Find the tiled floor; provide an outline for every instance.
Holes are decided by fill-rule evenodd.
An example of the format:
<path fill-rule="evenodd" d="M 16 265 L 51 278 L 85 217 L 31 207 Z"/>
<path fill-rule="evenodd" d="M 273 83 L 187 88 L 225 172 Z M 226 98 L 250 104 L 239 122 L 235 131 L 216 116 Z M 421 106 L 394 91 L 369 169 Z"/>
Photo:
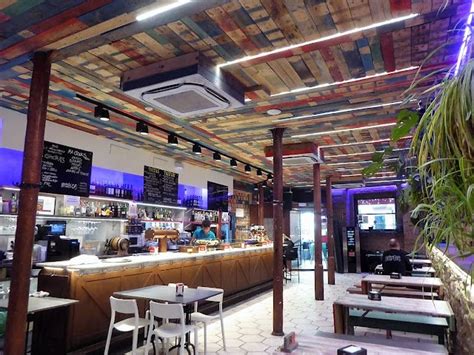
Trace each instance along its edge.
<path fill-rule="evenodd" d="M 207 354 L 268 354 L 277 353 L 277 348 L 283 343 L 283 338 L 272 336 L 272 292 L 270 291 L 233 306 L 224 311 L 224 317 L 227 351 L 223 350 L 220 328 L 220 324 L 218 321 L 208 326 L 208 339 Z M 336 274 L 336 285 L 329 286 L 325 281 L 325 301 L 314 301 L 314 272 L 300 272 L 301 280 L 299 284 L 295 278 L 284 286 L 284 328 L 285 334 L 293 331 L 297 334 L 297 338 L 306 335 L 311 335 L 318 331 L 333 332 L 332 307 L 333 300 L 345 293 L 347 288 L 360 281 L 361 275 L 351 274 Z M 356 328 L 356 335 L 369 335 L 385 337 L 385 332 L 372 329 Z M 417 335 L 394 332 L 394 341 L 399 337 L 406 337 L 418 339 L 418 341 L 436 341 L 428 337 L 424 337 Z M 203 354 L 203 331 L 199 331 L 200 353 Z"/>

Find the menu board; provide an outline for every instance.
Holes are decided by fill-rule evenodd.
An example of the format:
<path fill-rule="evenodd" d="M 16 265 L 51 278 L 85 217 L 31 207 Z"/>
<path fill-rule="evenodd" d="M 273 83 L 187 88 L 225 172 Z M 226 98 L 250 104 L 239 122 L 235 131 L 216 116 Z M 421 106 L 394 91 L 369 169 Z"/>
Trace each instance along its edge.
<path fill-rule="evenodd" d="M 161 204 L 159 203 L 176 205 L 178 197 L 178 174 L 156 168 L 145 166 L 144 169 L 144 201 L 150 203 L 154 203 Z"/>
<path fill-rule="evenodd" d="M 43 151 L 41 173 L 41 185 L 40 192 L 79 196 L 89 196 L 91 174 L 93 153 L 79 149 L 45 141 Z"/>

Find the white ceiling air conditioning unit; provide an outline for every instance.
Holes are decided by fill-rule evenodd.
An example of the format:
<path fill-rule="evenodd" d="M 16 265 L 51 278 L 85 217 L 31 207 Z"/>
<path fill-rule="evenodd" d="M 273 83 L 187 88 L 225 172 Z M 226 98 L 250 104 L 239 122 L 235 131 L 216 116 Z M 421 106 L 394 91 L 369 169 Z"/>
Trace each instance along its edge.
<path fill-rule="evenodd" d="M 340 189 L 341 189 L 360 188 L 365 186 L 366 185 L 362 182 L 353 182 L 349 183 L 336 183 L 332 185 L 333 188 Z"/>
<path fill-rule="evenodd" d="M 128 95 L 143 101 L 149 105 L 177 117 L 186 118 L 205 114 L 220 110 L 242 107 L 244 103 L 244 89 L 240 82 L 228 74 L 216 68 L 216 66 L 203 55 L 198 52 L 188 54 L 165 60 L 149 65 L 124 72 L 121 79 L 121 89 Z"/>
<path fill-rule="evenodd" d="M 309 142 L 304 143 L 284 144 L 283 147 L 283 166 L 288 167 L 294 166 L 311 165 L 317 163 L 323 164 L 324 160 L 323 154 L 320 150 L 316 144 Z M 269 146 L 264 148 L 265 155 L 268 159 L 273 160 L 273 146 Z"/>

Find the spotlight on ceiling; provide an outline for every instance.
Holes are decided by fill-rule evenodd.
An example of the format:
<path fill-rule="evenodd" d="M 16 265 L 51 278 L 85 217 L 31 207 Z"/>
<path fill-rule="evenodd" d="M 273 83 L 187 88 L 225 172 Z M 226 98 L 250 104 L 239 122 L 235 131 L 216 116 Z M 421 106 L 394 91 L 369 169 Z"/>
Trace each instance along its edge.
<path fill-rule="evenodd" d="M 256 191 L 260 190 L 259 189 L 258 184 L 254 184 L 253 190 Z"/>
<path fill-rule="evenodd" d="M 95 117 L 100 119 L 100 120 L 105 122 L 110 120 L 110 116 L 109 111 L 102 106 L 99 105 L 95 107 L 94 111 L 94 115 Z"/>
<path fill-rule="evenodd" d="M 264 188 L 268 188 L 267 180 L 266 182 L 265 180 L 262 184 L 263 189 Z"/>
<path fill-rule="evenodd" d="M 238 164 L 237 163 L 237 162 L 233 157 L 230 161 L 230 165 L 232 168 L 236 168 Z"/>
<path fill-rule="evenodd" d="M 262 176 L 262 170 L 261 169 L 257 169 L 257 174 L 256 172 L 257 176 Z"/>
<path fill-rule="evenodd" d="M 245 173 L 249 174 L 251 172 L 251 168 L 250 165 L 246 164 L 245 167 Z"/>
<path fill-rule="evenodd" d="M 178 139 L 175 135 L 170 133 L 168 136 L 168 144 L 172 146 L 177 146 L 178 144 Z"/>
<path fill-rule="evenodd" d="M 201 150 L 201 146 L 199 144 L 195 143 L 193 146 L 192 150 L 195 155 L 201 155 L 202 151 Z"/>
<path fill-rule="evenodd" d="M 217 161 L 221 161 L 221 156 L 219 152 L 214 152 L 213 157 L 213 159 Z"/>
<path fill-rule="evenodd" d="M 149 131 L 148 126 L 146 123 L 139 121 L 136 125 L 136 132 L 142 135 L 148 135 Z"/>
<path fill-rule="evenodd" d="M 273 108 L 275 109 L 270 109 L 266 111 L 267 114 L 271 116 L 273 116 L 281 114 L 282 111 L 279 109 Z"/>

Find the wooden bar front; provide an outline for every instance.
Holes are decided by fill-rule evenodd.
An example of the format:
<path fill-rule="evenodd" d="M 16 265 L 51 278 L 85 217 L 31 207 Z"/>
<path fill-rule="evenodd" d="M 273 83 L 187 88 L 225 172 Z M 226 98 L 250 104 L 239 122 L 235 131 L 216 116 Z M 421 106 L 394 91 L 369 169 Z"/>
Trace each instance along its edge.
<path fill-rule="evenodd" d="M 157 260 L 153 265 L 122 267 L 112 265 L 108 268 L 92 272 L 90 268 L 85 271 L 80 269 L 74 270 L 64 267 L 55 267 L 50 262 L 42 271 L 39 277 L 39 289 L 51 291 L 52 295 L 79 300 L 79 303 L 71 307 L 67 340 L 69 350 L 77 349 L 83 346 L 105 340 L 110 317 L 110 309 L 109 298 L 114 292 L 154 285 L 182 282 L 190 287 L 202 286 L 223 288 L 227 296 L 264 284 L 272 280 L 272 272 L 273 252 L 271 248 L 253 248 L 230 253 L 222 252 L 194 256 L 192 254 L 172 260 Z M 146 302 L 142 301 L 138 303 L 142 313 Z"/>

